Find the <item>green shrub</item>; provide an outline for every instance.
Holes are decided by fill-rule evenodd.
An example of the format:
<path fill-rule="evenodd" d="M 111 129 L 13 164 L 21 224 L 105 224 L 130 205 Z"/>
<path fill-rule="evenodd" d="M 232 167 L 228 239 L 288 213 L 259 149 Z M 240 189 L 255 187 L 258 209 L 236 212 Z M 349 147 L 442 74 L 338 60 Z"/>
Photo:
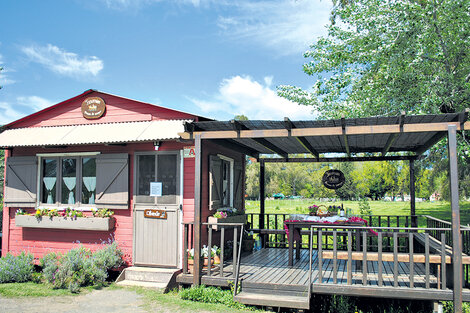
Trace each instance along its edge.
<path fill-rule="evenodd" d="M 117 242 L 113 241 L 111 244 L 105 245 L 104 249 L 97 250 L 93 255 L 94 260 L 97 265 L 103 268 L 110 269 L 117 268 L 123 264 L 123 255 L 122 251 L 118 247 Z"/>
<path fill-rule="evenodd" d="M 51 282 L 55 279 L 55 275 L 58 269 L 59 265 L 59 263 L 60 255 L 54 252 L 52 252 L 47 254 L 41 259 L 40 260 L 40 266 L 42 267 L 42 271 L 44 278 L 47 282 Z"/>
<path fill-rule="evenodd" d="M 360 215 L 372 215 L 372 210 L 368 201 L 365 197 L 364 199 L 363 198 L 359 203 L 359 207 Z"/>
<path fill-rule="evenodd" d="M 55 253 L 49 253 L 40 260 L 43 267 L 43 274 L 46 281 L 51 284 L 54 289 L 68 289 L 74 293 L 78 292 L 81 286 L 98 285 L 102 285 L 106 280 L 108 276 L 107 270 L 119 266 L 123 263 L 122 258 L 122 252 L 118 247 L 117 243 L 114 242 L 93 253 L 82 246 L 71 250 L 62 256 Z"/>
<path fill-rule="evenodd" d="M 446 313 L 453 313 L 453 302 L 451 301 L 444 301 L 443 304 L 443 312 Z M 462 313 L 470 313 L 470 302 L 464 302 L 463 305 L 462 310 L 463 308 Z"/>
<path fill-rule="evenodd" d="M 29 253 L 22 252 L 19 256 L 14 256 L 9 253 L 4 257 L 0 259 L 0 283 L 15 282 L 23 282 L 30 281 L 32 277 L 34 270 L 33 259 L 33 255 Z"/>
<path fill-rule="evenodd" d="M 229 290 L 224 290 L 220 288 L 214 287 L 207 287 L 203 285 L 198 286 L 193 286 L 187 289 L 183 289 L 179 294 L 182 300 L 189 300 L 199 302 L 217 304 L 222 304 L 232 308 L 245 309 L 250 309 L 244 305 L 233 300 L 233 291 Z"/>

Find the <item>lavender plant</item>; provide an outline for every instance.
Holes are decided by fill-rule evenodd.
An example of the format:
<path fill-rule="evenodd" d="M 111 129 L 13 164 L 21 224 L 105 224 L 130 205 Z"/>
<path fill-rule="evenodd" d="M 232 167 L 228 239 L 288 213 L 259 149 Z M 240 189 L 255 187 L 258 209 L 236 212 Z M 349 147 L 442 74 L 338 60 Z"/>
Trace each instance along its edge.
<path fill-rule="evenodd" d="M 17 282 L 23 282 L 30 281 L 34 270 L 33 259 L 33 255 L 29 253 L 22 252 L 19 256 L 14 256 L 8 253 L 4 258 L 0 258 L 0 283 Z"/>

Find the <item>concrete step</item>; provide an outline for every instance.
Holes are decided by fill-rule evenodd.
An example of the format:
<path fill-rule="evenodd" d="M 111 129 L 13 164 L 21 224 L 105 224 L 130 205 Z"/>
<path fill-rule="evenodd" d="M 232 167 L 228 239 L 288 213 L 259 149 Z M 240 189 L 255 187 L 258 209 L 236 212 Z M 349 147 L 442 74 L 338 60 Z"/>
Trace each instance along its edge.
<path fill-rule="evenodd" d="M 141 267 L 133 266 L 135 267 L 130 267 L 123 270 L 116 281 L 117 285 L 122 285 L 141 286 L 145 287 L 154 288 L 164 289 L 165 292 L 172 288 L 177 287 L 176 280 L 176 276 L 182 271 L 179 269 L 157 268 L 153 267 Z"/>
<path fill-rule="evenodd" d="M 124 280 L 116 283 L 117 285 L 128 286 L 138 286 L 147 288 L 164 289 L 168 286 L 167 285 L 166 283 L 160 283 L 141 281 Z"/>
<path fill-rule="evenodd" d="M 297 296 L 274 294 L 269 294 L 246 292 L 241 292 L 235 296 L 234 300 L 240 303 L 250 305 L 257 305 L 273 307 L 291 308 L 298 309 L 309 309 L 309 298 L 306 296 Z"/>
<path fill-rule="evenodd" d="M 162 268 L 163 269 L 155 268 L 135 267 L 131 267 L 126 270 L 126 279 L 130 280 L 141 281 L 154 281 L 156 282 L 169 280 L 174 274 L 176 270 L 171 268 L 171 270 Z"/>

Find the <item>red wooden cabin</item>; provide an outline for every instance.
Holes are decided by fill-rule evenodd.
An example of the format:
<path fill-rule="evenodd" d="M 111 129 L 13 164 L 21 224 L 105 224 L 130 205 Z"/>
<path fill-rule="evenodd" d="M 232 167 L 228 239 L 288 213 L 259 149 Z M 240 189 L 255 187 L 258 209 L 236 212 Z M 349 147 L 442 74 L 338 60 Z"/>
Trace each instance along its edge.
<path fill-rule="evenodd" d="M 5 149 L 5 177 L 2 254 L 29 251 L 38 259 L 50 251 L 64 252 L 80 244 L 96 250 L 102 242 L 111 238 L 117 241 L 124 252 L 128 265 L 142 265 L 158 267 L 181 268 L 183 252 L 182 235 L 182 222 L 192 221 L 194 216 L 194 179 L 195 171 L 194 144 L 192 140 L 182 140 L 178 134 L 184 131 L 184 123 L 190 121 L 206 121 L 206 118 L 89 89 L 81 94 L 4 126 L 0 135 L 0 146 Z M 221 146 L 214 142 L 209 142 L 204 146 L 203 165 L 203 204 L 202 216 L 205 221 L 219 206 L 229 206 L 243 209 L 243 183 L 244 154 Z M 81 223 L 60 222 L 45 216 L 40 219 L 23 216 L 18 217 L 17 210 L 22 208 L 28 213 L 34 213 L 37 208 L 46 210 L 72 208 L 91 217 L 93 209 L 106 208 L 114 211 L 115 224 L 107 223 L 103 226 L 95 225 L 92 218 L 83 219 Z M 209 200 L 207 189 L 210 183 L 222 196 Z"/>

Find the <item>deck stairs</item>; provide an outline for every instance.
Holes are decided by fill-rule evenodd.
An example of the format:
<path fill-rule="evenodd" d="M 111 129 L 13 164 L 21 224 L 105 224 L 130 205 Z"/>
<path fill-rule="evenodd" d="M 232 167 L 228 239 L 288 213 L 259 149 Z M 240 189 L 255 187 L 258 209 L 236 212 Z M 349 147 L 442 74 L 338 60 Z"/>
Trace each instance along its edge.
<path fill-rule="evenodd" d="M 234 298 L 234 300 L 240 303 L 250 305 L 258 305 L 272 307 L 276 307 L 300 309 L 309 309 L 310 305 L 310 295 L 307 287 L 303 285 L 270 285 L 265 288 L 261 285 L 247 282 L 241 282 L 241 290 Z"/>
<path fill-rule="evenodd" d="M 159 268 L 151 267 L 146 267 L 132 266 L 134 267 L 129 267 L 123 270 L 117 279 L 116 282 L 117 285 L 133 286 L 139 286 L 143 287 L 161 289 L 165 292 L 177 286 L 176 280 L 176 276 L 181 273 L 180 269 Z"/>

